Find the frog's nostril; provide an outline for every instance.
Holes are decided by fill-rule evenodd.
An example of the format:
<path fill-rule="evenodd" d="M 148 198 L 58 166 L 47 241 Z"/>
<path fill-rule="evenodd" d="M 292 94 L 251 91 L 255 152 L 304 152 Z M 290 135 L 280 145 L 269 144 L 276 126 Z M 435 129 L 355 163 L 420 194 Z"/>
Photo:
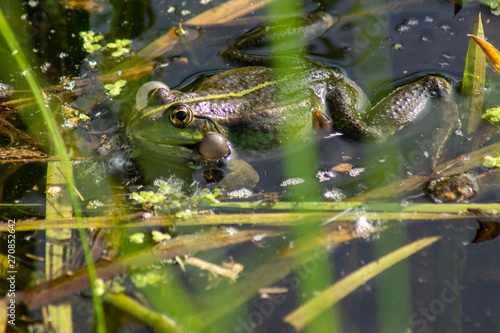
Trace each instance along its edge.
<path fill-rule="evenodd" d="M 202 140 L 199 145 L 197 149 L 198 153 L 204 158 L 208 160 L 217 160 L 222 158 L 226 156 L 229 152 L 228 145 L 227 141 L 221 134 L 212 132 L 207 134 Z"/>

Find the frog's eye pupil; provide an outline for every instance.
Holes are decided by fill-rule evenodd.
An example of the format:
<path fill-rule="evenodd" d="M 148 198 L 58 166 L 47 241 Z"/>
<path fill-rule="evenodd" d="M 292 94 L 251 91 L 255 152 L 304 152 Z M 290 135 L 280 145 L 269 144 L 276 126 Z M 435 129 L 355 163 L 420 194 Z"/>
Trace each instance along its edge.
<path fill-rule="evenodd" d="M 176 119 L 177 119 L 182 122 L 187 118 L 187 113 L 184 111 L 177 111 L 175 114 Z"/>
<path fill-rule="evenodd" d="M 189 125 L 192 121 L 193 119 L 193 112 L 191 108 L 189 106 L 181 104 L 182 105 L 172 105 L 169 109 L 170 118 L 170 122 L 176 127 L 185 127 Z"/>

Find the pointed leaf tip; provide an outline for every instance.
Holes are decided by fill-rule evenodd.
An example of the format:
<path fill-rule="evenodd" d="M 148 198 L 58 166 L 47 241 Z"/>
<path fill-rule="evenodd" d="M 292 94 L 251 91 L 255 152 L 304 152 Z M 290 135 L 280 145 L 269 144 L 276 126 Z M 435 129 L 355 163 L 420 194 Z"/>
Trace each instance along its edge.
<path fill-rule="evenodd" d="M 491 63 L 497 72 L 500 74 L 500 52 L 492 45 L 485 40 L 477 36 L 476 36 L 469 34 L 466 36 L 473 38 L 474 40 L 480 47 L 488 58 Z"/>

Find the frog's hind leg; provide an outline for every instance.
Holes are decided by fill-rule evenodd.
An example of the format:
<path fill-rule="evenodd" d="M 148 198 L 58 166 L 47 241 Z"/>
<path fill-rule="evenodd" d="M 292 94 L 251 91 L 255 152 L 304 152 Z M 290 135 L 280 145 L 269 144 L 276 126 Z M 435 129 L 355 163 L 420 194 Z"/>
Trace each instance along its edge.
<path fill-rule="evenodd" d="M 328 83 L 328 92 L 326 96 L 327 104 L 331 116 L 334 122 L 335 128 L 349 138 L 358 141 L 381 142 L 385 139 L 382 132 L 372 126 L 368 126 L 364 120 L 362 113 L 366 110 L 370 109 L 371 105 L 368 99 L 362 90 L 355 83 L 345 77 L 343 80 L 336 80 Z"/>
<path fill-rule="evenodd" d="M 434 75 L 427 75 L 415 81 L 399 87 L 375 105 L 372 109 L 367 112 L 365 119 L 368 125 L 376 127 L 382 131 L 386 137 L 392 134 L 406 124 L 412 122 L 422 115 L 437 111 L 439 115 L 439 123 L 437 129 L 432 135 L 434 143 L 433 144 L 432 167 L 434 169 L 441 159 L 446 142 L 452 131 L 458 119 L 457 104 L 451 99 L 452 87 L 448 81 L 442 77 Z"/>
<path fill-rule="evenodd" d="M 225 58 L 230 59 L 239 64 L 246 65 L 255 65 L 268 66 L 272 65 L 273 59 L 273 54 L 279 53 L 279 51 L 284 51 L 288 54 L 290 53 L 290 45 L 294 46 L 301 46 L 308 41 L 318 37 L 324 33 L 335 24 L 335 20 L 331 15 L 324 13 L 313 13 L 305 18 L 294 18 L 282 20 L 271 24 L 258 27 L 246 33 L 237 39 L 229 46 L 221 51 L 220 55 Z M 304 65 L 304 61 L 296 56 L 290 55 L 280 55 L 279 59 L 287 64 L 298 65 Z M 252 49 L 272 45 L 274 49 L 267 54 L 258 54 L 252 53 Z"/>

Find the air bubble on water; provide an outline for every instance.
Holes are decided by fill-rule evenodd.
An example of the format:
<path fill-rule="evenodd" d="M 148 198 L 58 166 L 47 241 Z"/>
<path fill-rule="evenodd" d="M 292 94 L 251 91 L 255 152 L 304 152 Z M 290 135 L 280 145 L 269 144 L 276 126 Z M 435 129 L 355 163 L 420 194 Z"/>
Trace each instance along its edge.
<path fill-rule="evenodd" d="M 97 209 L 103 207 L 104 205 L 105 204 L 101 201 L 96 199 L 97 200 L 92 200 L 88 203 L 88 207 L 93 209 Z"/>
<path fill-rule="evenodd" d="M 374 229 L 372 225 L 368 220 L 364 214 L 357 219 L 355 223 L 354 234 L 358 235 L 364 238 L 366 238 L 372 233 Z"/>
<path fill-rule="evenodd" d="M 408 200 L 402 200 L 400 204 L 401 207 L 403 208 L 409 206 L 409 204 L 410 204 Z"/>
<path fill-rule="evenodd" d="M 442 24 L 440 27 L 443 32 L 448 32 L 451 28 L 451 26 L 447 24 Z"/>
<path fill-rule="evenodd" d="M 280 185 L 282 187 L 284 187 L 292 185 L 298 185 L 304 183 L 305 181 L 304 179 L 300 178 L 296 177 L 298 178 L 290 178 L 283 181 Z"/>
<path fill-rule="evenodd" d="M 186 9 L 185 9 L 181 11 L 181 15 L 184 16 L 191 14 L 191 11 L 190 11 Z"/>
<path fill-rule="evenodd" d="M 403 23 L 398 25 L 396 28 L 396 30 L 400 32 L 404 32 L 410 30 L 410 28 L 418 25 L 419 23 L 418 19 L 412 18 L 407 18 Z"/>
<path fill-rule="evenodd" d="M 434 22 L 434 18 L 429 16 L 425 16 L 424 20 L 425 21 L 423 22 L 430 23 Z"/>
<path fill-rule="evenodd" d="M 396 28 L 397 31 L 400 32 L 404 32 L 409 30 L 411 28 L 407 25 L 403 24 L 399 25 Z"/>
<path fill-rule="evenodd" d="M 321 170 L 323 171 L 318 171 L 316 174 L 316 178 L 318 178 L 319 182 L 325 182 L 330 180 L 336 176 L 335 172 L 334 172 L 330 170 Z"/>
<path fill-rule="evenodd" d="M 353 177 L 357 177 L 359 175 L 366 170 L 364 169 L 366 168 L 359 167 L 358 168 L 354 168 L 350 170 L 349 171 L 349 176 Z"/>
<path fill-rule="evenodd" d="M 446 59 L 450 60 L 455 58 L 455 55 L 451 54 L 443 53 L 442 56 L 443 57 Z"/>
<path fill-rule="evenodd" d="M 39 2 L 35 0 L 30 0 L 28 3 L 28 5 L 32 7 L 36 7 L 37 6 Z"/>
<path fill-rule="evenodd" d="M 232 227 L 230 227 L 226 229 L 226 231 L 230 236 L 234 236 L 238 231 L 238 230 Z"/>
<path fill-rule="evenodd" d="M 450 66 L 450 63 L 446 62 L 440 62 L 438 63 L 441 68 L 445 68 Z"/>
<path fill-rule="evenodd" d="M 334 188 L 330 190 L 326 190 L 324 193 L 324 197 L 329 200 L 335 201 L 336 202 L 341 201 L 346 199 L 346 197 L 344 193 L 340 190 L 336 188 Z"/>
<path fill-rule="evenodd" d="M 175 11 L 175 7 L 174 6 L 170 6 L 167 10 L 167 13 L 173 13 Z"/>
<path fill-rule="evenodd" d="M 23 14 L 22 16 L 21 14 L 21 19 L 24 20 L 28 19 L 28 15 L 27 14 Z"/>
<path fill-rule="evenodd" d="M 263 240 L 266 236 L 266 235 L 264 232 L 263 234 L 259 234 L 255 235 L 252 239 L 253 242 L 259 242 Z"/>
<path fill-rule="evenodd" d="M 428 37 L 426 36 L 421 36 L 420 40 L 424 42 L 429 42 L 430 41 Z"/>
<path fill-rule="evenodd" d="M 41 68 L 42 73 L 46 73 L 51 66 L 52 65 L 48 62 L 46 62 L 40 66 L 40 70 Z"/>
<path fill-rule="evenodd" d="M 204 5 L 209 3 L 213 0 L 200 0 L 200 4 Z"/>
<path fill-rule="evenodd" d="M 424 151 L 422 152 L 425 157 L 428 158 L 429 156 L 429 152 L 428 151 Z"/>
<path fill-rule="evenodd" d="M 230 197 L 235 198 L 247 198 L 253 195 L 253 192 L 246 188 L 242 188 L 237 190 L 231 191 L 228 193 L 226 194 Z"/>
<path fill-rule="evenodd" d="M 18 50 L 14 50 L 12 53 L 12 55 L 14 55 L 18 53 Z"/>
<path fill-rule="evenodd" d="M 58 57 L 62 59 L 68 57 L 68 54 L 64 52 L 60 52 L 62 53 L 59 53 Z"/>
<path fill-rule="evenodd" d="M 415 18 L 407 18 L 404 22 L 403 24 L 411 27 L 416 26 L 419 24 L 419 20 Z"/>
<path fill-rule="evenodd" d="M 23 76 L 27 76 L 29 74 L 29 70 L 24 70 L 26 71 L 21 72 L 22 77 Z"/>
<path fill-rule="evenodd" d="M 63 89 L 69 91 L 71 91 L 75 88 L 76 84 L 76 83 L 73 79 L 72 81 L 66 82 L 63 83 Z"/>

